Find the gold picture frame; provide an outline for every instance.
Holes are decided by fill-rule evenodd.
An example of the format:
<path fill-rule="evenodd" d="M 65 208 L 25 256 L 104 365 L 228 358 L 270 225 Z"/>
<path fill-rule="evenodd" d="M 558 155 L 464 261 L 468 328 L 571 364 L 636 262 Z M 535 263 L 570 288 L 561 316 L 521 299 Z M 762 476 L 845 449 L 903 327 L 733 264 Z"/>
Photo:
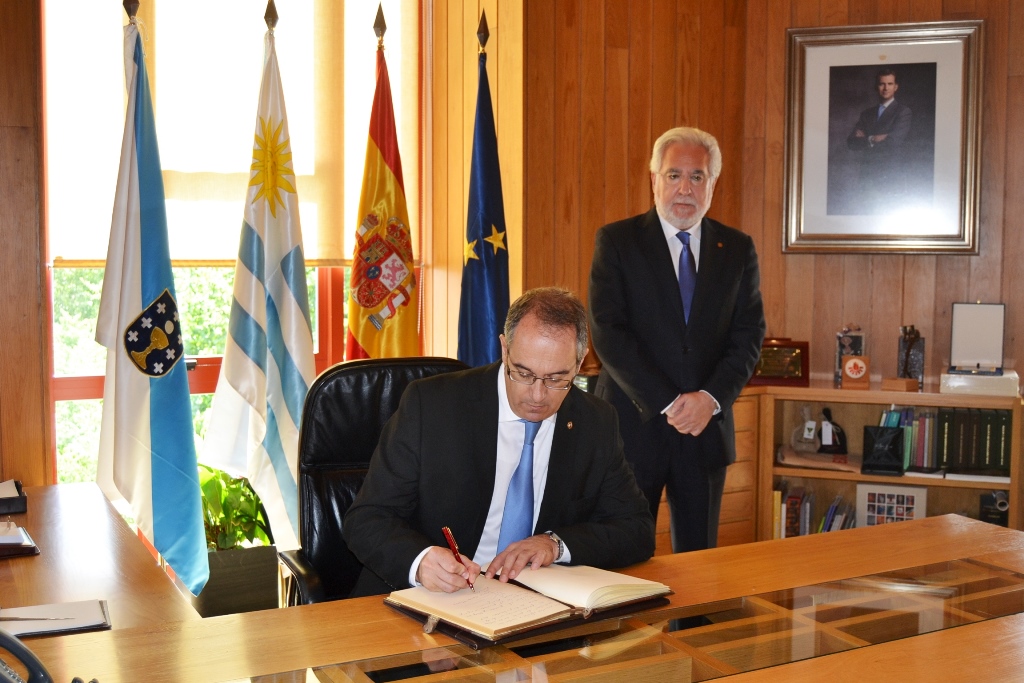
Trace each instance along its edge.
<path fill-rule="evenodd" d="M 785 140 L 785 222 L 783 252 L 791 253 L 866 253 L 977 254 L 979 250 L 980 173 L 983 21 L 957 21 L 848 27 L 798 28 L 788 30 L 786 135 Z"/>

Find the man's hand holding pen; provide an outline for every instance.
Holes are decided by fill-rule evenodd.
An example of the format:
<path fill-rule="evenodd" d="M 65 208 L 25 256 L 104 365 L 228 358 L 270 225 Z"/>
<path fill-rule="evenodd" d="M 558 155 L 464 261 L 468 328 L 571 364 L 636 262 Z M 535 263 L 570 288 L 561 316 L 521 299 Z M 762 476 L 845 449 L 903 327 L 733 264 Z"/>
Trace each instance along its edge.
<path fill-rule="evenodd" d="M 432 591 L 441 591 L 450 593 L 470 587 L 474 583 L 481 572 L 480 566 L 464 555 L 460 555 L 462 562 L 460 563 L 449 549 L 434 545 L 423 557 L 417 570 L 416 578 L 423 586 Z"/>

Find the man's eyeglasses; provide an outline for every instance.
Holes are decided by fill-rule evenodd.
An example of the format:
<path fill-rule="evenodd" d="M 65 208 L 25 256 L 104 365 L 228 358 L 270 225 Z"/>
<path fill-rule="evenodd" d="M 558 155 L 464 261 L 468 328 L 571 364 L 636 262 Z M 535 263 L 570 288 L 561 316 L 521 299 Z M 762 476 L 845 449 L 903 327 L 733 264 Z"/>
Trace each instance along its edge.
<path fill-rule="evenodd" d="M 701 186 L 707 182 L 708 176 L 700 172 L 695 172 L 687 175 L 677 171 L 669 171 L 662 173 L 657 173 L 663 178 L 666 185 L 674 187 L 680 184 L 684 177 L 688 177 L 690 183 L 695 186 Z"/>
<path fill-rule="evenodd" d="M 506 364 L 505 369 L 510 380 L 520 384 L 531 386 L 539 379 L 547 389 L 562 391 L 568 390 L 572 384 L 572 379 L 565 379 L 546 377 L 538 377 L 531 373 L 521 371 L 517 369 L 513 369 L 510 364 Z"/>

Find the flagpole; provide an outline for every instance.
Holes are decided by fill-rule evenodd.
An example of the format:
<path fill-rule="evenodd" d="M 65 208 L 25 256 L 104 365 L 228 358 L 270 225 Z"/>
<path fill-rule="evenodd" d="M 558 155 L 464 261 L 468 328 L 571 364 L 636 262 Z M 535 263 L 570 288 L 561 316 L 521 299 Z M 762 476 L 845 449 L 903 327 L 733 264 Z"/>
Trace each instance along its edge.
<path fill-rule="evenodd" d="M 122 4 L 131 22 L 135 23 L 137 13 L 141 3 L 139 0 L 124 0 Z"/>

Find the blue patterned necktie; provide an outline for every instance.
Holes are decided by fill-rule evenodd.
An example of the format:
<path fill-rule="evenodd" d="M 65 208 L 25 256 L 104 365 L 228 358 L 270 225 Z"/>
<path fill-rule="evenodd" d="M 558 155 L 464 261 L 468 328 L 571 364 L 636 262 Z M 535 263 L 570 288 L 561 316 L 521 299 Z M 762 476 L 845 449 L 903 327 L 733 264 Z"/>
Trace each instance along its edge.
<path fill-rule="evenodd" d="M 525 438 L 519 463 L 509 483 L 496 552 L 500 553 L 510 544 L 530 536 L 533 528 L 534 495 L 533 480 L 533 467 L 534 441 L 541 423 L 519 420 L 525 424 Z"/>
<path fill-rule="evenodd" d="M 879 105 L 878 111 L 877 114 L 876 119 L 881 117 L 883 114 L 885 110 L 885 105 Z"/>
<path fill-rule="evenodd" d="M 688 322 L 696 282 L 697 270 L 694 257 L 690 247 L 690 233 L 680 230 L 675 236 L 682 242 L 682 250 L 679 257 L 678 266 L 678 277 L 679 289 L 683 305 L 684 319 Z"/>

